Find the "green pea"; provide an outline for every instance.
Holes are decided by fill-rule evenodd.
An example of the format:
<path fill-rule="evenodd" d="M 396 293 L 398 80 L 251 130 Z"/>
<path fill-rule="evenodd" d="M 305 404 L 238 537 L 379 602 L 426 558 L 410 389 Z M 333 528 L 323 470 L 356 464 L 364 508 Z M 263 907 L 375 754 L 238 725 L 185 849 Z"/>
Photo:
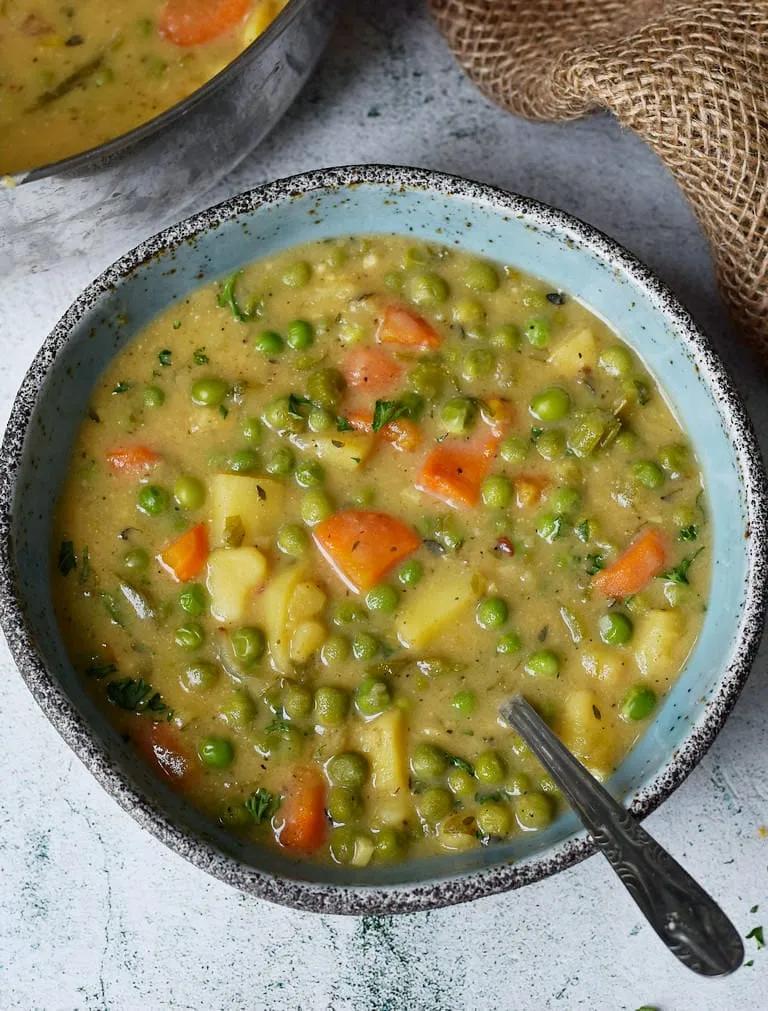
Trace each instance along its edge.
<path fill-rule="evenodd" d="M 350 645 L 347 639 L 343 636 L 339 634 L 332 634 L 326 640 L 321 649 L 320 654 L 321 660 L 325 666 L 333 666 L 343 662 L 350 656 Z"/>
<path fill-rule="evenodd" d="M 239 728 L 246 726 L 256 715 L 256 706 L 252 698 L 244 691 L 239 691 L 231 695 L 219 710 L 219 715 L 228 725 Z"/>
<path fill-rule="evenodd" d="M 260 444 L 262 440 L 263 430 L 262 424 L 259 418 L 251 416 L 244 419 L 241 430 L 245 440 L 253 444 Z"/>
<path fill-rule="evenodd" d="M 501 803 L 488 801 L 480 805 L 476 814 L 476 821 L 478 832 L 485 838 L 504 838 L 509 835 L 512 828 L 512 815 L 508 807 Z"/>
<path fill-rule="evenodd" d="M 552 461 L 561 457 L 565 454 L 566 448 L 566 440 L 563 432 L 558 429 L 551 429 L 542 433 L 536 441 L 535 446 L 536 450 L 541 457 L 548 461 Z"/>
<path fill-rule="evenodd" d="M 316 487 L 322 484 L 325 478 L 324 468 L 317 461 L 301 461 L 297 465 L 294 471 L 294 478 L 299 485 L 305 488 Z"/>
<path fill-rule="evenodd" d="M 499 509 L 504 509 L 511 503 L 512 497 L 512 485 L 508 478 L 501 475 L 492 475 L 484 480 L 481 487 L 481 497 L 484 504 L 490 508 Z"/>
<path fill-rule="evenodd" d="M 678 478 L 687 475 L 690 471 L 690 453 L 686 446 L 677 444 L 663 447 L 660 449 L 658 457 L 661 467 L 673 478 Z"/>
<path fill-rule="evenodd" d="M 306 261 L 298 261 L 287 266 L 282 275 L 282 283 L 288 287 L 297 288 L 305 286 L 309 281 L 312 275 L 312 266 Z"/>
<path fill-rule="evenodd" d="M 653 490 L 659 488 L 664 482 L 664 474 L 662 470 L 655 462 L 646 460 L 637 462 L 633 465 L 632 470 L 633 477 L 641 484 L 647 488 Z"/>
<path fill-rule="evenodd" d="M 445 302 L 449 294 L 449 287 L 446 281 L 439 275 L 433 272 L 425 271 L 413 275 L 406 281 L 406 291 L 408 298 L 416 304 L 422 306 L 434 306 Z"/>
<path fill-rule="evenodd" d="M 499 450 L 499 454 L 504 461 L 511 464 L 519 464 L 523 462 L 528 454 L 529 444 L 527 441 L 515 436 L 510 436 L 503 441 Z"/>
<path fill-rule="evenodd" d="M 467 327 L 478 325 L 485 319 L 485 310 L 482 304 L 475 299 L 467 298 L 463 298 L 456 301 L 452 311 L 453 319 L 462 326 Z"/>
<path fill-rule="evenodd" d="M 177 645 L 184 649 L 193 650 L 199 648 L 203 643 L 205 636 L 202 626 L 195 622 L 190 622 L 177 628 L 174 636 L 174 640 Z"/>
<path fill-rule="evenodd" d="M 174 499 L 180 508 L 190 511 L 200 508 L 204 503 L 206 496 L 206 489 L 204 484 L 197 478 L 187 475 L 183 475 L 174 482 L 173 491 Z"/>
<path fill-rule="evenodd" d="M 137 506 L 140 511 L 150 516 L 155 516 L 159 515 L 167 510 L 170 504 L 170 497 L 166 489 L 156 485 L 149 484 L 141 487 L 137 497 Z"/>
<path fill-rule="evenodd" d="M 375 856 L 377 860 L 389 862 L 401 859 L 405 852 L 406 848 L 406 842 L 402 834 L 396 828 L 385 826 L 378 831 L 375 837 Z"/>
<path fill-rule="evenodd" d="M 333 822 L 337 824 L 343 824 L 356 820 L 362 812 L 362 803 L 359 794 L 347 787 L 334 787 L 329 790 L 327 799 L 326 808 Z M 351 860 L 351 853 L 344 862 Z M 334 843 L 332 839 L 331 845 L 333 850 Z M 340 854 L 335 853 L 337 860 Z"/>
<path fill-rule="evenodd" d="M 505 786 L 505 791 L 512 796 L 519 796 L 527 792 L 530 788 L 530 779 L 525 773 L 517 771 L 510 774 L 507 778 Z"/>
<path fill-rule="evenodd" d="M 236 658 L 244 664 L 248 664 L 258 661 L 263 657 L 266 650 L 266 637 L 260 628 L 251 626 L 246 626 L 233 631 L 230 638 L 232 649 Z"/>
<path fill-rule="evenodd" d="M 503 760 L 497 752 L 493 751 L 487 751 L 480 754 L 477 758 L 475 764 L 475 776 L 481 782 L 487 785 L 497 785 L 503 782 L 506 776 L 507 769 Z"/>
<path fill-rule="evenodd" d="M 144 406 L 148 408 L 154 408 L 162 406 L 165 401 L 165 394 L 161 388 L 153 385 L 148 385 L 144 390 L 143 398 Z"/>
<path fill-rule="evenodd" d="M 498 271 L 492 264 L 485 261 L 476 260 L 468 264 L 463 275 L 463 281 L 469 288 L 477 292 L 493 292 L 498 289 L 500 282 Z"/>
<path fill-rule="evenodd" d="M 629 617 L 620 612 L 610 612 L 601 616 L 598 623 L 599 636 L 605 644 L 617 646 L 625 645 L 631 640 L 633 633 L 633 625 Z"/>
<path fill-rule="evenodd" d="M 323 726 L 335 726 L 343 722 L 347 715 L 349 708 L 349 697 L 344 690 L 335 686 L 321 686 L 315 690 L 314 703 L 315 716 L 318 723 Z"/>
<path fill-rule="evenodd" d="M 529 406 L 530 413 L 537 419 L 544 422 L 555 422 L 563 419 L 569 413 L 571 401 L 568 393 L 560 387 L 550 387 L 534 395 Z"/>
<path fill-rule="evenodd" d="M 491 333 L 489 337 L 489 342 L 492 347 L 498 350 L 506 351 L 519 349 L 521 342 L 519 330 L 514 324 L 504 324 L 495 328 Z"/>
<path fill-rule="evenodd" d="M 502 597 L 487 597 L 478 604 L 476 610 L 476 620 L 478 625 L 484 629 L 494 629 L 499 628 L 507 621 L 509 612 L 507 603 Z"/>
<path fill-rule="evenodd" d="M 620 707 L 620 712 L 623 719 L 627 721 L 638 721 L 646 719 L 653 711 L 657 703 L 656 693 L 650 688 L 644 685 L 635 685 L 626 695 Z"/>
<path fill-rule="evenodd" d="M 459 797 L 467 797 L 475 794 L 476 782 L 473 776 L 469 772 L 462 768 L 454 767 L 447 772 L 446 781 L 449 788 L 453 794 Z"/>
<path fill-rule="evenodd" d="M 195 380 L 191 387 L 190 393 L 193 403 L 199 406 L 218 407 L 229 393 L 229 385 L 223 379 L 212 377 Z"/>
<path fill-rule="evenodd" d="M 543 291 L 530 285 L 527 285 L 523 291 L 521 299 L 523 306 L 529 309 L 536 310 L 540 310 L 546 308 L 549 304 Z"/>
<path fill-rule="evenodd" d="M 539 519 L 536 530 L 537 534 L 540 538 L 548 543 L 552 543 L 562 533 L 562 517 L 553 513 L 545 513 Z"/>
<path fill-rule="evenodd" d="M 352 601 L 343 601 L 337 606 L 332 619 L 335 624 L 341 626 L 358 623 L 364 620 L 366 616 L 365 612 L 362 607 Z"/>
<path fill-rule="evenodd" d="M 333 507 L 326 493 L 321 489 L 313 489 L 306 492 L 300 503 L 300 511 L 302 519 L 308 526 L 314 526 L 322 522 L 331 516 L 333 512 Z"/>
<path fill-rule="evenodd" d="M 418 779 L 430 781 L 438 778 L 448 769 L 449 760 L 444 751 L 438 747 L 427 742 L 420 742 L 411 756 L 411 769 Z"/>
<path fill-rule="evenodd" d="M 270 756 L 274 756 L 284 760 L 296 759 L 301 755 L 304 747 L 304 734 L 295 726 L 281 721 L 277 721 L 268 727 L 265 735 L 266 753 Z"/>
<path fill-rule="evenodd" d="M 276 331 L 270 330 L 265 330 L 255 339 L 254 346 L 257 351 L 267 356 L 272 356 L 277 355 L 283 350 L 284 344 L 283 338 Z"/>
<path fill-rule="evenodd" d="M 182 678 L 182 685 L 187 692 L 202 692 L 207 691 L 215 685 L 219 678 L 219 670 L 215 664 L 207 661 L 200 661 L 186 666 Z"/>
<path fill-rule="evenodd" d="M 458 550 L 464 542 L 465 537 L 461 527 L 455 519 L 451 516 L 447 516 L 440 521 L 439 527 L 434 534 L 435 539 L 446 551 L 453 552 Z"/>
<path fill-rule="evenodd" d="M 271 401 L 265 406 L 262 417 L 265 423 L 272 429 L 280 434 L 286 433 L 293 434 L 298 434 L 304 431 L 306 426 L 304 419 L 296 415 L 292 402 L 288 396 L 280 396 Z"/>
<path fill-rule="evenodd" d="M 396 292 L 400 291 L 403 285 L 404 279 L 403 275 L 397 271 L 391 271 L 384 275 L 383 282 L 385 287 L 390 290 Z"/>
<path fill-rule="evenodd" d="M 567 487 L 561 487 L 554 490 L 549 497 L 548 502 L 554 513 L 559 516 L 570 516 L 578 509 L 582 498 L 577 490 Z"/>
<path fill-rule="evenodd" d="M 462 377 L 465 381 L 469 382 L 486 377 L 491 374 L 496 363 L 495 355 L 492 351 L 482 348 L 475 348 L 467 353 L 464 357 L 461 371 Z"/>
<path fill-rule="evenodd" d="M 517 653 L 522 647 L 520 636 L 514 632 L 510 632 L 500 637 L 497 642 L 496 651 L 498 655 L 511 655 Z"/>
<path fill-rule="evenodd" d="M 327 763 L 326 770 L 332 785 L 355 789 L 360 789 L 368 779 L 369 771 L 369 765 L 367 759 L 362 755 L 356 752 L 343 752 L 333 756 Z"/>
<path fill-rule="evenodd" d="M 632 431 L 628 429 L 622 429 L 615 438 L 613 445 L 624 453 L 628 454 L 636 452 L 640 442 L 639 437 Z"/>
<path fill-rule="evenodd" d="M 515 798 L 514 803 L 516 820 L 520 828 L 524 831 L 535 831 L 545 828 L 552 821 L 553 809 L 551 800 L 546 795 L 536 792 L 529 792 Z"/>
<path fill-rule="evenodd" d="M 305 529 L 301 526 L 297 524 L 286 524 L 279 528 L 276 540 L 277 547 L 283 553 L 291 557 L 300 557 L 305 554 L 309 546 L 309 538 Z"/>
<path fill-rule="evenodd" d="M 376 498 L 376 492 L 374 488 L 366 487 L 357 490 L 352 498 L 352 504 L 359 508 L 366 508 L 373 504 Z"/>
<path fill-rule="evenodd" d="M 344 391 L 346 383 L 340 372 L 332 368 L 324 368 L 310 374 L 307 381 L 307 392 L 310 400 L 317 405 L 330 409 L 335 409 Z"/>
<path fill-rule="evenodd" d="M 200 583 L 194 583 L 184 589 L 179 596 L 179 605 L 185 612 L 193 616 L 197 617 L 204 613 L 207 603 L 207 594 L 205 589 Z"/>
<path fill-rule="evenodd" d="M 555 678 L 559 676 L 559 661 L 556 655 L 553 651 L 546 649 L 542 649 L 534 652 L 529 655 L 524 666 L 524 670 L 529 676 L 549 678 Z"/>
<path fill-rule="evenodd" d="M 289 323 L 287 329 L 287 342 L 290 348 L 294 350 L 305 350 L 312 346 L 314 339 L 314 330 L 311 324 L 304 320 L 299 319 Z"/>
<path fill-rule="evenodd" d="M 456 693 L 451 700 L 452 707 L 462 716 L 468 716 L 472 714 L 476 707 L 476 697 L 475 693 L 469 690 L 463 690 Z"/>
<path fill-rule="evenodd" d="M 224 769 L 232 763 L 234 756 L 234 749 L 230 741 L 220 737 L 210 736 L 202 739 L 198 748 L 198 755 L 202 763 L 211 768 Z"/>
<path fill-rule="evenodd" d="M 528 321 L 524 328 L 524 334 L 530 345 L 538 349 L 543 349 L 549 344 L 550 338 L 550 328 L 548 322 L 543 319 L 535 318 Z"/>
<path fill-rule="evenodd" d="M 352 638 L 352 652 L 355 659 L 362 661 L 373 659 L 379 651 L 379 642 L 374 636 L 366 632 L 361 631 L 355 633 Z"/>
<path fill-rule="evenodd" d="M 256 451 L 247 448 L 234 452 L 229 459 L 229 469 L 235 473 L 249 473 L 260 468 L 261 461 L 260 456 Z"/>
<path fill-rule="evenodd" d="M 625 377 L 631 374 L 634 366 L 632 356 L 626 347 L 620 345 L 616 345 L 604 350 L 601 354 L 598 361 L 599 367 L 609 375 L 616 377 Z"/>
<path fill-rule="evenodd" d="M 358 686 L 355 692 L 355 703 L 358 710 L 363 716 L 372 716 L 377 715 L 387 709 L 391 702 L 391 695 L 387 684 L 382 680 L 372 677 L 366 677 Z"/>
<path fill-rule="evenodd" d="M 307 417 L 308 425 L 311 431 L 318 433 L 326 432 L 332 430 L 336 424 L 336 420 L 333 413 L 322 407 L 312 406 Z"/>
<path fill-rule="evenodd" d="M 368 591 L 365 598 L 365 604 L 368 610 L 374 612 L 393 613 L 396 609 L 399 602 L 399 595 L 397 591 L 393 586 L 386 584 L 381 584 Z"/>
<path fill-rule="evenodd" d="M 283 708 L 287 716 L 292 719 L 302 719 L 309 716 L 313 708 L 313 696 L 311 691 L 303 685 L 288 681 L 284 687 L 282 701 Z"/>
<path fill-rule="evenodd" d="M 412 587 L 418 584 L 423 576 L 423 566 L 417 559 L 413 559 L 403 564 L 398 571 L 397 576 L 399 582 L 406 587 Z"/>
<path fill-rule="evenodd" d="M 429 825 L 435 825 L 448 815 L 453 807 L 453 797 L 447 789 L 440 787 L 430 787 L 417 797 L 417 808 L 422 819 Z"/>
<path fill-rule="evenodd" d="M 279 447 L 267 459 L 265 465 L 266 472 L 272 476 L 277 477 L 284 477 L 290 474 L 294 465 L 294 456 L 291 450 L 287 447 Z"/>
<path fill-rule="evenodd" d="M 681 528 L 687 528 L 696 525 L 697 519 L 696 511 L 690 505 L 680 505 L 673 510 L 672 517 L 675 526 Z"/>
<path fill-rule="evenodd" d="M 149 564 L 149 555 L 143 548 L 134 548 L 128 550 L 123 557 L 123 565 L 128 569 L 135 572 L 140 572 L 145 570 Z"/>
<path fill-rule="evenodd" d="M 429 362 L 421 362 L 413 367 L 408 376 L 408 385 L 418 394 L 431 401 L 439 396 L 443 388 L 445 377 L 443 370 L 438 364 Z"/>
<path fill-rule="evenodd" d="M 474 423 L 477 411 L 476 406 L 472 400 L 462 397 L 455 397 L 445 403 L 441 408 L 440 417 L 441 422 L 447 431 L 456 434 L 461 434 L 469 430 Z"/>
<path fill-rule="evenodd" d="M 405 267 L 411 267 L 426 264 L 430 258 L 430 254 L 428 250 L 421 246 L 408 247 L 403 257 L 402 264 Z"/>

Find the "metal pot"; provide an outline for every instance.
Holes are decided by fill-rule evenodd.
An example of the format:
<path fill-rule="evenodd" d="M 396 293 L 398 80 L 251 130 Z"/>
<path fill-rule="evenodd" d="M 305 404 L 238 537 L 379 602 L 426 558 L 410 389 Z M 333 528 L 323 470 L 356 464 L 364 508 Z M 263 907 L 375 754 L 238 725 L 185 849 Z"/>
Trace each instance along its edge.
<path fill-rule="evenodd" d="M 82 154 L 21 174 L 0 186 L 0 267 L 4 274 L 27 270 L 89 251 L 114 221 L 120 221 L 121 233 L 137 239 L 176 218 L 222 178 L 276 125 L 312 71 L 327 41 L 338 6 L 337 0 L 291 0 L 263 35 L 215 77 L 174 107 L 130 132 Z"/>

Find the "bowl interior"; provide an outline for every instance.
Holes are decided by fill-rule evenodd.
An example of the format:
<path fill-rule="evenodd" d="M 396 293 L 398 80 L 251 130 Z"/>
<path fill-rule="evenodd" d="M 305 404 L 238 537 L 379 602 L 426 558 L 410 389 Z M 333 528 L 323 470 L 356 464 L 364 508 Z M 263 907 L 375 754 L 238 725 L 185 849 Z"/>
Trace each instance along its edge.
<path fill-rule="evenodd" d="M 581 224 L 533 203 L 451 179 L 390 170 L 354 186 L 338 186 L 344 177 L 315 176 L 311 184 L 278 184 L 231 201 L 142 246 L 95 283 L 64 318 L 31 372 L 48 371 L 31 414 L 16 488 L 11 530 L 18 593 L 30 634 L 45 668 L 87 726 L 77 741 L 67 718 L 68 738 L 86 759 L 95 750 L 108 754 L 106 764 L 94 770 L 123 803 L 157 830 L 157 808 L 182 836 L 207 839 L 217 853 L 269 874 L 304 881 L 367 886 L 432 882 L 515 861 L 523 868 L 566 851 L 578 828 L 574 817 L 566 813 L 544 832 L 468 853 L 413 861 L 391 868 L 370 868 L 350 878 L 348 870 L 294 864 L 275 852 L 237 841 L 209 823 L 155 779 L 118 738 L 84 692 L 82 682 L 66 656 L 53 616 L 49 575 L 51 516 L 68 462 L 70 448 L 93 387 L 110 358 L 160 310 L 206 280 L 231 272 L 243 263 L 300 242 L 353 233 L 399 233 L 460 247 L 526 269 L 583 301 L 630 343 L 664 390 L 691 439 L 703 469 L 715 537 L 711 600 L 695 652 L 643 738 L 616 772 L 610 787 L 618 795 L 630 795 L 639 814 L 651 809 L 686 774 L 710 739 L 705 727 L 721 720 L 731 704 L 723 686 L 744 667 L 738 649 L 749 636 L 744 613 L 752 587 L 754 546 L 748 537 L 748 500 L 756 494 L 740 425 L 723 393 L 721 372 L 681 311 L 630 257 Z M 54 722 L 67 705 L 38 683 L 36 693 Z M 149 802 L 115 783 L 110 765 Z"/>

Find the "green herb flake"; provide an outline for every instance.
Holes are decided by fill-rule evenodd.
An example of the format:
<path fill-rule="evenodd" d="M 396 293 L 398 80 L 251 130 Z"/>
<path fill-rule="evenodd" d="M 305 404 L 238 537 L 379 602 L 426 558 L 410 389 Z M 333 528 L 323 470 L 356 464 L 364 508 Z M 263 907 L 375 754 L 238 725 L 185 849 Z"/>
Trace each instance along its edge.
<path fill-rule="evenodd" d="M 679 584 L 689 585 L 688 572 L 693 562 L 703 549 L 702 547 L 692 555 L 685 558 L 676 566 L 662 574 L 661 578 Z"/>
<path fill-rule="evenodd" d="M 95 663 L 91 664 L 84 669 L 85 676 L 100 680 L 118 671 L 117 665 L 111 662 L 105 663 Z"/>
<path fill-rule="evenodd" d="M 197 348 L 193 353 L 193 360 L 196 365 L 204 365 L 209 363 L 209 358 L 205 352 L 205 348 Z"/>
<path fill-rule="evenodd" d="M 756 914 L 759 908 L 759 905 L 756 904 L 750 908 L 750 914 Z"/>
<path fill-rule="evenodd" d="M 218 409 L 220 416 L 224 419 L 228 418 L 229 411 L 228 407 L 224 404 L 220 404 Z"/>
<path fill-rule="evenodd" d="M 119 395 L 124 393 L 131 389 L 132 384 L 126 381 L 120 380 L 114 387 L 112 391 L 112 395 Z"/>
<path fill-rule="evenodd" d="M 261 824 L 272 817 L 280 807 L 281 801 L 280 797 L 263 788 L 259 788 L 248 797 L 244 803 L 245 808 L 257 824 Z"/>
<path fill-rule="evenodd" d="M 182 321 L 178 319 L 173 321 L 172 327 L 175 331 L 176 330 L 180 329 L 182 325 Z"/>
<path fill-rule="evenodd" d="M 753 927 L 751 931 L 745 935 L 746 939 L 754 939 L 756 943 L 758 950 L 765 947 L 763 925 Z"/>
<path fill-rule="evenodd" d="M 151 685 L 140 677 L 138 678 L 125 678 L 109 682 L 106 691 L 107 698 L 113 704 L 125 710 L 139 713 L 147 710 L 158 713 L 166 710 L 166 706 L 159 692 L 154 692 Z"/>
<path fill-rule="evenodd" d="M 588 543 L 590 539 L 590 524 L 589 520 L 584 520 L 574 527 L 574 533 L 581 542 Z"/>
<path fill-rule="evenodd" d="M 586 557 L 586 573 L 591 576 L 605 568 L 605 560 L 603 554 L 588 554 Z"/>
<path fill-rule="evenodd" d="M 691 524 L 683 528 L 679 532 L 679 540 L 685 542 L 691 542 L 696 541 L 698 534 L 698 528 L 696 524 Z"/>
<path fill-rule="evenodd" d="M 372 431 L 377 432 L 387 424 L 398 419 L 403 416 L 408 414 L 409 410 L 408 404 L 401 401 L 376 400 L 374 409 L 372 425 Z"/>
<path fill-rule="evenodd" d="M 337 431 L 341 432 L 350 431 L 354 430 L 354 427 L 346 417 L 341 416 L 337 416 L 336 421 L 336 425 Z"/>
<path fill-rule="evenodd" d="M 531 442 L 535 444 L 544 432 L 544 429 L 537 426 L 533 426 L 530 431 L 530 438 Z"/>
<path fill-rule="evenodd" d="M 158 357 L 159 362 L 162 366 L 167 367 L 171 366 L 172 362 L 172 351 L 169 349 L 164 349 L 159 352 Z"/>
<path fill-rule="evenodd" d="M 247 322 L 256 318 L 260 315 L 260 309 L 259 300 L 255 297 L 250 300 L 247 306 L 242 306 L 236 295 L 235 287 L 242 271 L 236 271 L 224 281 L 217 296 L 217 303 L 219 307 L 229 309 L 234 319 L 240 322 Z"/>
<path fill-rule="evenodd" d="M 447 755 L 450 764 L 464 771 L 470 775 L 474 775 L 474 768 L 469 762 L 459 756 L 453 755 Z"/>
<path fill-rule="evenodd" d="M 62 575 L 66 576 L 77 567 L 77 562 L 73 542 L 69 540 L 61 541 L 58 558 L 58 568 Z"/>

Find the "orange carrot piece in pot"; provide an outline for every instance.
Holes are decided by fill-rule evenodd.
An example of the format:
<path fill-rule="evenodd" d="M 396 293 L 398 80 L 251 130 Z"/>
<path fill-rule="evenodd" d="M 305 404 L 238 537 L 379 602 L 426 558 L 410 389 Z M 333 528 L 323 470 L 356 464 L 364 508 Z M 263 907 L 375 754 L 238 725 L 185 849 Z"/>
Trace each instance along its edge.
<path fill-rule="evenodd" d="M 158 30 L 160 35 L 175 45 L 182 47 L 196 46 L 209 42 L 234 29 L 246 16 L 252 5 L 252 0 L 168 0 L 159 17 Z"/>
<path fill-rule="evenodd" d="M 158 557 L 162 565 L 181 583 L 193 579 L 200 573 L 208 557 L 209 551 L 207 528 L 205 524 L 201 523 L 192 527 L 164 549 Z"/>
<path fill-rule="evenodd" d="M 423 317 L 400 305 L 391 305 L 386 307 L 376 332 L 376 340 L 380 343 L 387 343 L 427 350 L 439 348 L 442 342 L 440 335 Z"/>
<path fill-rule="evenodd" d="M 644 589 L 653 578 L 663 571 L 668 559 L 668 548 L 666 538 L 658 528 L 649 526 L 642 530 L 616 560 L 609 566 L 593 576 L 592 585 L 607 597 L 621 598 L 633 595 Z"/>
<path fill-rule="evenodd" d="M 325 811 L 326 790 L 325 783 L 319 769 L 313 766 L 306 766 L 295 770 L 276 818 L 277 824 L 276 836 L 280 845 L 288 849 L 303 853 L 310 853 L 318 849 L 325 841 L 328 830 L 328 822 Z"/>
<path fill-rule="evenodd" d="M 117 447 L 107 452 L 106 458 L 112 469 L 117 472 L 135 473 L 149 469 L 160 461 L 161 456 L 145 445 L 134 445 L 132 446 Z"/>
<path fill-rule="evenodd" d="M 317 547 L 341 579 L 355 591 L 367 590 L 378 583 L 393 567 L 419 547 L 420 539 L 412 529 L 400 520 L 385 513 L 351 509 L 336 513 L 315 527 L 313 536 Z"/>

